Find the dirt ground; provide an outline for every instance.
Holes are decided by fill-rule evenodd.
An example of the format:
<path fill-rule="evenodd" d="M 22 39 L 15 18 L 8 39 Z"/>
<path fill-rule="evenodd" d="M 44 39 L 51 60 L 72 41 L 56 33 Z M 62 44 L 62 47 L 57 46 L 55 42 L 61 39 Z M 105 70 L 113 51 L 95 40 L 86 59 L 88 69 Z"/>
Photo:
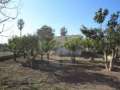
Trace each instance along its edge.
<path fill-rule="evenodd" d="M 8 60 L 0 62 L 0 90 L 120 90 L 120 71 L 119 66 L 115 67 L 114 71 L 112 72 L 107 72 L 104 70 L 104 66 L 102 63 L 98 62 L 92 62 L 81 60 L 75 64 L 73 64 L 69 61 L 71 60 L 61 61 L 54 61 L 54 60 L 47 62 L 49 61 L 44 60 L 42 61 L 38 59 L 39 60 L 30 61 L 26 61 L 26 59 L 20 58 L 17 59 L 18 62 L 14 62 L 13 60 Z"/>

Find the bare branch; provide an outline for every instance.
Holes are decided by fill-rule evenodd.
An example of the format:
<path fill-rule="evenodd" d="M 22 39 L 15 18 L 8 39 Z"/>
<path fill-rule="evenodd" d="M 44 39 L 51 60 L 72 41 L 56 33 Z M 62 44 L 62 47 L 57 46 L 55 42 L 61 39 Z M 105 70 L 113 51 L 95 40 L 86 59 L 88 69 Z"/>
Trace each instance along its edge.
<path fill-rule="evenodd" d="M 6 4 L 10 2 L 12 0 L 0 0 L 0 4 Z"/>
<path fill-rule="evenodd" d="M 0 36 L 4 37 L 8 37 L 10 36 L 1 35 Z"/>
<path fill-rule="evenodd" d="M 7 18 L 2 20 L 1 19 L 0 24 L 10 19 L 11 18 Z"/>
<path fill-rule="evenodd" d="M 18 14 L 18 6 L 13 5 L 13 7 L 9 7 L 8 4 L 12 1 L 10 0 L 0 0 L 0 13 L 3 17 L 4 18 L 0 20 L 0 24 L 10 19 L 14 20 L 15 19 L 17 18 Z M 16 10 L 16 15 L 14 16 L 9 16 L 9 13 L 8 16 L 6 11 L 5 13 L 5 10 L 9 11 Z M 18 4 L 19 6 L 20 1 Z"/>

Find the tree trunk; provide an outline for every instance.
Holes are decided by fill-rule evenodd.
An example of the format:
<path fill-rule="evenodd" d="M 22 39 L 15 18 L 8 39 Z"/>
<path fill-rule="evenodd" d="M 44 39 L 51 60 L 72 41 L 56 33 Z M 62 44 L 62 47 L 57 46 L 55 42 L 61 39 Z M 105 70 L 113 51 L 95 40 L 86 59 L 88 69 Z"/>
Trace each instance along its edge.
<path fill-rule="evenodd" d="M 13 58 L 14 56 L 14 61 L 17 62 L 16 57 L 16 52 L 14 52 Z"/>
<path fill-rule="evenodd" d="M 32 59 L 35 60 L 37 55 L 37 54 L 33 48 L 31 51 L 31 53 Z"/>
<path fill-rule="evenodd" d="M 72 63 L 75 63 L 76 62 L 75 57 L 74 55 L 72 58 Z"/>
<path fill-rule="evenodd" d="M 23 54 L 24 60 L 26 57 L 26 52 L 24 50 Z"/>
<path fill-rule="evenodd" d="M 36 55 L 34 54 L 33 53 L 32 60 L 35 60 L 36 59 Z"/>
<path fill-rule="evenodd" d="M 102 24 L 101 22 L 100 26 L 101 32 L 102 30 Z"/>
<path fill-rule="evenodd" d="M 72 56 L 71 60 L 72 58 L 72 63 L 75 63 L 76 62 L 74 53 L 72 51 Z"/>
<path fill-rule="evenodd" d="M 43 60 L 43 54 L 41 52 L 41 60 Z"/>
<path fill-rule="evenodd" d="M 116 47 L 115 51 L 114 55 L 115 53 L 114 58 L 114 62 L 112 63 L 118 63 L 116 62 L 120 59 L 118 59 L 119 57 L 119 53 L 118 55 L 119 51 L 118 47 Z"/>
<path fill-rule="evenodd" d="M 115 50 L 112 50 L 112 57 L 109 63 L 109 71 L 111 71 L 113 66 L 113 62 L 115 54 Z"/>
<path fill-rule="evenodd" d="M 109 63 L 109 71 L 113 70 L 112 69 L 112 65 L 113 59 L 111 59 Z"/>
<path fill-rule="evenodd" d="M 104 56 L 105 64 L 105 68 L 108 72 L 108 64 L 107 53 L 108 52 L 104 51 Z"/>
<path fill-rule="evenodd" d="M 33 56 L 33 49 L 31 49 L 31 56 Z"/>
<path fill-rule="evenodd" d="M 90 52 L 91 54 L 91 61 L 94 62 L 94 56 L 95 52 L 94 54 L 95 51 Z"/>
<path fill-rule="evenodd" d="M 22 35 L 22 30 L 20 30 L 20 39 Z"/>
<path fill-rule="evenodd" d="M 47 53 L 47 58 L 49 62 L 50 56 L 50 55 L 51 54 Z"/>

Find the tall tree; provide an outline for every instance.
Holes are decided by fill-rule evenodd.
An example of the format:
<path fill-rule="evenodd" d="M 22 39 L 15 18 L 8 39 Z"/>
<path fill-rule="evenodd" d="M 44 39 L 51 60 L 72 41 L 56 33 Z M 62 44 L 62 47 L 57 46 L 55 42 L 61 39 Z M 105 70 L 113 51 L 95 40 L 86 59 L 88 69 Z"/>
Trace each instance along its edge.
<path fill-rule="evenodd" d="M 104 40 L 105 40 L 105 36 L 103 34 L 105 34 L 105 33 L 102 33 L 102 35 L 101 35 L 101 30 L 98 29 L 97 31 L 96 29 L 88 29 L 87 27 L 83 27 L 83 28 L 81 28 L 82 33 L 86 36 L 86 38 L 89 38 L 95 41 L 95 43 L 97 43 L 97 45 L 96 45 L 98 48 L 96 48 L 98 50 L 98 48 L 100 48 L 104 54 L 105 66 L 106 67 L 106 70 L 109 70 L 107 69 L 107 58 L 106 57 L 107 57 L 107 53 L 106 53 L 106 44 Z M 95 45 L 94 45 L 95 48 Z M 103 31 L 102 31 L 103 32 Z"/>
<path fill-rule="evenodd" d="M 100 8 L 95 14 L 94 19 L 96 22 L 100 24 L 100 27 L 102 31 L 102 25 L 105 19 L 108 14 L 108 10 L 106 9 L 104 9 Z"/>
<path fill-rule="evenodd" d="M 119 41 L 120 35 L 120 27 L 119 16 L 119 12 L 115 13 L 113 13 L 110 18 L 107 25 L 108 26 L 105 31 L 98 31 L 94 30 L 94 32 L 95 33 L 90 33 L 93 32 L 93 30 L 83 30 L 83 33 L 87 35 L 86 36 L 96 41 L 96 43 L 97 41 L 104 54 L 104 57 L 106 70 L 111 71 L 113 66 L 113 63 L 116 58 L 117 53 L 119 45 L 120 45 L 120 39 Z M 108 58 L 110 55 L 111 59 L 109 61 Z"/>
<path fill-rule="evenodd" d="M 107 43 L 106 41 L 107 46 L 107 50 L 109 54 L 110 53 L 112 58 L 111 59 L 109 63 L 109 68 L 108 68 L 110 72 L 112 69 L 113 61 L 114 61 L 117 55 L 117 51 L 119 47 L 120 43 L 120 39 L 119 41 L 120 36 L 120 32 L 119 27 L 120 29 L 119 25 L 120 27 L 119 18 L 120 13 L 118 12 L 114 13 L 111 15 L 109 22 L 108 20 L 108 27 L 106 33 L 106 37 Z"/>
<path fill-rule="evenodd" d="M 67 33 L 67 29 L 64 27 L 62 27 L 60 31 L 61 32 L 61 36 L 66 36 Z"/>
<path fill-rule="evenodd" d="M 48 26 L 45 25 L 43 26 L 39 29 L 38 29 L 37 33 L 39 40 L 39 50 L 41 54 L 41 60 L 44 52 L 45 53 L 46 53 L 49 61 L 49 54 L 52 49 L 53 49 L 54 45 L 54 39 L 53 41 L 54 36 L 54 32 L 52 28 Z"/>
<path fill-rule="evenodd" d="M 18 28 L 20 31 L 20 38 L 22 35 L 22 30 L 24 26 L 24 20 L 23 19 L 19 19 L 17 24 Z"/>
<path fill-rule="evenodd" d="M 94 28 L 90 28 L 90 29 L 84 26 L 82 26 L 81 31 L 85 37 L 83 40 L 82 44 L 84 47 L 85 48 L 88 50 L 86 51 L 92 53 L 90 54 L 91 58 L 91 60 L 94 60 L 94 55 L 92 55 L 96 52 L 102 52 L 101 41 L 100 41 L 103 36 L 100 29 Z"/>
<path fill-rule="evenodd" d="M 40 40 L 44 40 L 48 41 L 52 40 L 54 36 L 54 32 L 52 28 L 49 26 L 45 25 L 43 26 L 39 29 L 37 30 L 37 34 Z"/>

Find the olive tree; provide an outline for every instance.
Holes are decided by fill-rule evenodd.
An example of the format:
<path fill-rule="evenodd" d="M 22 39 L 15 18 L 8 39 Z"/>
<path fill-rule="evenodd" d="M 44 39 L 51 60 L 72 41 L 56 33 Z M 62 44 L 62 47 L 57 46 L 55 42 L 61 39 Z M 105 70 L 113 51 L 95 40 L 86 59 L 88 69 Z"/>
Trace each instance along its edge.
<path fill-rule="evenodd" d="M 37 35 L 27 35 L 20 37 L 21 41 L 22 52 L 24 55 L 24 59 L 26 56 L 26 54 L 33 57 L 32 58 L 32 59 L 36 59 L 35 58 L 38 52 L 38 39 Z"/>
<path fill-rule="evenodd" d="M 54 49 L 56 43 L 55 40 L 50 40 L 52 41 L 42 41 L 40 45 L 40 51 L 41 49 L 42 53 L 46 53 L 48 61 L 50 58 L 50 52 L 53 48 Z M 43 59 L 41 56 L 41 61 Z"/>
<path fill-rule="evenodd" d="M 19 37 L 16 36 L 8 40 L 8 44 L 10 51 L 14 52 L 13 53 L 14 59 L 16 62 L 16 57 L 18 56 L 19 52 L 22 48 L 21 47 L 21 42 L 20 44 L 21 40 Z"/>
<path fill-rule="evenodd" d="M 71 58 L 73 63 L 77 62 L 75 60 L 75 51 L 80 48 L 81 42 L 80 43 L 81 39 L 82 38 L 69 38 L 71 39 L 66 39 L 68 40 L 64 43 L 64 47 L 69 50 L 71 51 L 71 55 L 72 57 Z"/>
<path fill-rule="evenodd" d="M 54 30 L 50 27 L 45 25 L 43 26 L 39 29 L 38 29 L 37 33 L 39 41 L 39 50 L 41 55 L 41 59 L 44 59 L 42 58 L 44 53 L 47 55 L 47 59 L 49 60 L 50 51 L 52 50 L 55 44 L 55 41 L 53 40 L 54 38 Z"/>

